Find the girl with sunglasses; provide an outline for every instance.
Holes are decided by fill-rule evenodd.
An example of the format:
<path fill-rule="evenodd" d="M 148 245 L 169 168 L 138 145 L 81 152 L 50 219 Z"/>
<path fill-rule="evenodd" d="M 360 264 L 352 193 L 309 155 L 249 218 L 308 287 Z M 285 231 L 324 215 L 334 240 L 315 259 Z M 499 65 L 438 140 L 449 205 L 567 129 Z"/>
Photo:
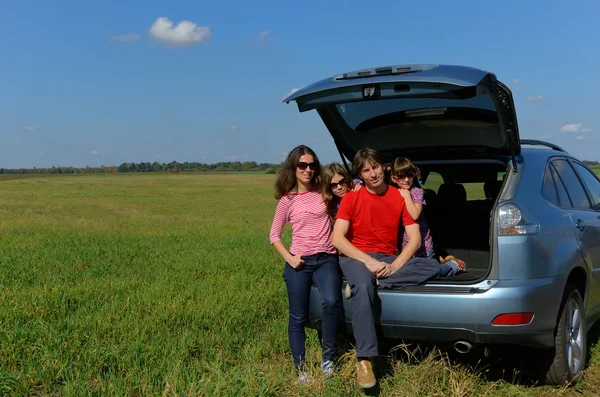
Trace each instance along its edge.
<path fill-rule="evenodd" d="M 413 220 L 419 224 L 420 228 L 422 244 L 414 256 L 416 257 L 435 258 L 433 243 L 429 227 L 423 213 L 423 206 L 427 204 L 424 199 L 424 192 L 421 186 L 420 180 L 421 176 L 419 168 L 413 164 L 410 160 L 404 157 L 397 157 L 391 167 L 391 180 L 398 186 L 399 190 L 405 201 L 407 209 Z M 464 262 L 451 256 L 445 258 L 439 257 L 441 263 L 440 276 L 450 276 L 456 274 L 465 270 L 466 266 Z M 409 242 L 406 232 L 403 236 L 402 250 Z"/>
<path fill-rule="evenodd" d="M 300 145 L 291 151 L 278 174 L 275 185 L 275 197 L 278 201 L 270 232 L 270 242 L 285 261 L 283 276 L 287 287 L 289 311 L 288 336 L 299 383 L 309 383 L 306 367 L 305 340 L 305 324 L 308 319 L 308 311 L 311 286 L 314 282 L 320 292 L 323 310 L 321 327 L 322 335 L 322 371 L 325 376 L 332 375 L 334 367 L 333 360 L 336 351 L 337 333 L 341 300 L 341 288 L 342 282 L 337 253 L 332 243 L 332 232 L 331 221 L 321 193 L 321 167 L 318 159 L 313 150 L 306 146 Z M 291 245 L 288 250 L 281 241 L 282 229 L 288 221 L 292 227 Z"/>
<path fill-rule="evenodd" d="M 334 221 L 342 198 L 346 193 L 354 188 L 354 182 L 345 168 L 340 163 L 332 163 L 323 168 L 323 173 L 322 196 L 333 222 Z"/>

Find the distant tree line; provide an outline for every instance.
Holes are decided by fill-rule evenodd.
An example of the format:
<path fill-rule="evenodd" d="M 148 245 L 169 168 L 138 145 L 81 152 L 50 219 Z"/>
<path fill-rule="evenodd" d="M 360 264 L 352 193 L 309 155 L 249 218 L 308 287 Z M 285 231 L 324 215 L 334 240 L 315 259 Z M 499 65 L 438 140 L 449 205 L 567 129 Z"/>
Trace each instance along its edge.
<path fill-rule="evenodd" d="M 81 167 L 62 167 L 30 168 L 8 169 L 0 168 L 0 174 L 80 174 L 103 173 L 130 172 L 221 172 L 244 171 L 250 171 L 270 173 L 276 173 L 282 164 L 258 163 L 253 161 L 245 162 L 221 162 L 213 164 L 209 164 L 196 162 L 185 162 L 181 163 L 174 161 L 169 163 L 150 162 L 132 163 L 123 163 L 119 166 Z"/>
<path fill-rule="evenodd" d="M 181 163 L 174 161 L 169 163 L 149 162 L 133 163 L 123 163 L 118 166 L 80 167 L 66 167 L 26 168 L 12 169 L 0 168 L 0 174 L 84 174 L 105 173 L 128 172 L 223 172 L 250 171 L 269 173 L 276 173 L 282 165 L 280 164 L 249 162 L 221 162 L 213 164 L 209 164 L 196 162 L 185 162 Z M 583 162 L 592 168 L 600 168 L 600 162 L 584 160 Z"/>

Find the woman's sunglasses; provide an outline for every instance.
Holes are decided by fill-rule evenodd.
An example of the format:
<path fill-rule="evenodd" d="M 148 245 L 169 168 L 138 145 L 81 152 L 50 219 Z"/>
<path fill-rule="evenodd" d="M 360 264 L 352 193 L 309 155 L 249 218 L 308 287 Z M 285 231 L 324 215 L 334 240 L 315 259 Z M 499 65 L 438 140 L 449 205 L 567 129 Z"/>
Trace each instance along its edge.
<path fill-rule="evenodd" d="M 337 182 L 334 182 L 330 183 L 330 187 L 332 190 L 335 189 L 339 186 L 347 186 L 347 182 L 346 178 L 344 178 Z"/>
<path fill-rule="evenodd" d="M 303 171 L 307 169 L 307 167 L 310 167 L 311 170 L 315 170 L 317 164 L 314 162 L 309 163 L 305 162 L 299 162 L 298 161 L 297 166 L 301 171 Z"/>

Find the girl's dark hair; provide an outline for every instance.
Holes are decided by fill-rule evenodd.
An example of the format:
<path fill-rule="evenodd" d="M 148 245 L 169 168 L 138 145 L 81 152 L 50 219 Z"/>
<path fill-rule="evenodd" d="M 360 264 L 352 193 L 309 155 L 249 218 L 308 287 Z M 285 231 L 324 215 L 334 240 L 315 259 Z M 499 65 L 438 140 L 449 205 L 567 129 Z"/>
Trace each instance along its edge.
<path fill-rule="evenodd" d="M 337 174 L 342 175 L 347 181 L 349 190 L 353 190 L 354 186 L 353 180 L 345 167 L 338 163 L 332 163 L 323 168 L 322 182 L 321 193 L 329 214 L 333 219 L 336 211 L 336 205 L 339 200 L 332 192 L 330 186 L 333 177 Z"/>
<path fill-rule="evenodd" d="M 313 158 L 316 165 L 313 176 L 311 180 L 312 190 L 320 190 L 321 186 L 321 166 L 315 152 L 310 148 L 304 145 L 299 145 L 290 152 L 287 157 L 278 173 L 275 184 L 275 198 L 278 200 L 290 191 L 296 184 L 296 173 L 297 165 L 301 156 L 306 155 L 311 155 Z"/>
<path fill-rule="evenodd" d="M 413 185 L 419 187 L 420 185 L 421 173 L 419 168 L 411 162 L 408 158 L 402 157 L 396 158 L 391 167 L 391 176 L 396 177 L 403 175 L 413 175 Z"/>

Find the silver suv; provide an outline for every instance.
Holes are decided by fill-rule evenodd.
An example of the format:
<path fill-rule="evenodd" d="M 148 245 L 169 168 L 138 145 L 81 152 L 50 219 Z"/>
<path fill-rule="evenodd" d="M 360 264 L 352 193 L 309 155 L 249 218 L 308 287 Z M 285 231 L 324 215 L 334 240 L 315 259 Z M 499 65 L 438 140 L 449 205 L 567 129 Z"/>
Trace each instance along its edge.
<path fill-rule="evenodd" d="M 450 342 L 458 352 L 468 353 L 475 347 L 483 348 L 500 344 L 527 346 L 550 352 L 545 372 L 547 383 L 560 384 L 576 381 L 585 367 L 587 332 L 600 313 L 600 180 L 587 166 L 557 146 L 544 142 L 520 139 L 514 104 L 510 90 L 490 72 L 469 67 L 438 65 L 403 65 L 362 70 L 334 76 L 300 89 L 286 98 L 284 102 L 296 101 L 300 112 L 316 109 L 332 136 L 346 166 L 360 148 L 367 146 L 381 151 L 388 163 L 398 156 L 406 156 L 415 162 L 422 171 L 427 205 L 425 215 L 431 229 L 437 255 L 453 255 L 467 263 L 468 271 L 458 276 L 436 279 L 421 285 L 395 290 L 378 290 L 382 310 L 376 319 L 386 337 L 439 343 Z M 321 307 L 318 289 L 312 288 L 309 324 L 319 330 Z M 350 300 L 344 300 L 345 331 L 352 333 Z"/>

